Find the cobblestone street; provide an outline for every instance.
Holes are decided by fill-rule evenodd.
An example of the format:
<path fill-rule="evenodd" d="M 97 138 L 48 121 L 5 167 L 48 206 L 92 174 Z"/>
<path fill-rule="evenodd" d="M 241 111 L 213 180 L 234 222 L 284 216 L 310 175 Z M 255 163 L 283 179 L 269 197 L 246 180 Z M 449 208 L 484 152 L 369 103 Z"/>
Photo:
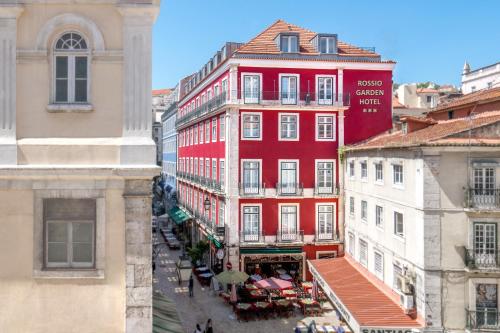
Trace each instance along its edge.
<path fill-rule="evenodd" d="M 289 318 L 264 320 L 244 322 L 239 322 L 236 318 L 230 306 L 226 304 L 207 287 L 202 287 L 195 278 L 194 291 L 194 297 L 190 298 L 188 292 L 187 281 L 180 285 L 178 283 L 175 268 L 175 263 L 182 251 L 178 250 L 170 250 L 166 247 L 163 247 L 156 261 L 156 270 L 153 281 L 155 291 L 159 291 L 171 299 L 176 303 L 179 315 L 186 333 L 192 333 L 198 322 L 203 329 L 208 318 L 212 318 L 213 324 L 214 332 L 257 333 L 292 333 L 298 321 L 304 318 L 298 311 L 294 317 Z M 154 242 L 161 242 L 161 239 Z"/>

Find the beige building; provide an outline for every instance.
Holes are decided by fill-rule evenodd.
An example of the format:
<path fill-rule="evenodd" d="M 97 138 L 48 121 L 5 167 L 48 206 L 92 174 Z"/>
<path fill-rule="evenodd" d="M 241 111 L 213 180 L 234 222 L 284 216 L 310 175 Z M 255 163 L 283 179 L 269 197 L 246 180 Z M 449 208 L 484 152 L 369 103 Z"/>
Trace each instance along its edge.
<path fill-rule="evenodd" d="M 500 330 L 500 299 L 497 294 L 500 287 L 499 231 L 500 223 L 500 110 L 473 115 L 472 119 L 464 118 L 440 121 L 407 117 L 403 120 L 402 130 L 378 136 L 364 143 L 346 148 L 345 202 L 346 220 L 345 225 L 346 256 L 353 259 L 373 284 L 377 285 L 409 314 L 413 313 L 422 324 L 424 332 L 472 332 Z"/>
<path fill-rule="evenodd" d="M 0 243 L 3 249 L 0 253 L 0 333 L 36 332 L 107 332 L 152 332 L 151 248 L 151 178 L 160 172 L 155 165 L 155 147 L 151 134 L 151 29 L 159 10 L 159 0 L 50 0 L 1 0 L 0 5 Z"/>

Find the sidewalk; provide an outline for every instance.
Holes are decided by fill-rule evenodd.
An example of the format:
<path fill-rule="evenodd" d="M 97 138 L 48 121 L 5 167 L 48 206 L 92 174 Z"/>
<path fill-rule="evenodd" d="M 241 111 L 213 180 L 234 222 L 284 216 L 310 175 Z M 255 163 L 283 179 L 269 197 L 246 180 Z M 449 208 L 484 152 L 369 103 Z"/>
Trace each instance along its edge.
<path fill-rule="evenodd" d="M 175 264 L 181 252 L 180 250 L 170 250 L 163 246 L 156 262 L 156 271 L 153 278 L 153 287 L 155 291 L 159 291 L 171 299 L 176 303 L 179 315 L 186 333 L 193 333 L 198 322 L 203 330 L 207 320 L 211 317 L 215 333 L 292 333 L 298 321 L 304 318 L 301 316 L 297 316 L 286 319 L 275 319 L 245 322 L 238 322 L 235 317 L 230 306 L 226 305 L 218 296 L 213 296 L 208 287 L 201 287 L 196 278 L 194 281 L 194 297 L 190 298 L 188 292 L 187 281 L 179 287 L 175 271 Z M 157 240 L 154 234 L 155 243 L 163 239 Z"/>

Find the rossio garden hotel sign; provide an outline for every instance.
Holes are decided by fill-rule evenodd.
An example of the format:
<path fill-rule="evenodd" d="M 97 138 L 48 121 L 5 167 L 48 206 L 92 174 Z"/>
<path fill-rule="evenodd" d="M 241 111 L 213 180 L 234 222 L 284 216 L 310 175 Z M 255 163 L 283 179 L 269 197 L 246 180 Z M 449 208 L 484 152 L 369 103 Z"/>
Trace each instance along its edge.
<path fill-rule="evenodd" d="M 384 89 L 382 88 L 383 84 L 383 80 L 358 80 L 356 85 L 355 96 L 359 97 L 359 104 L 364 107 L 362 112 L 378 112 L 377 106 L 382 105 L 381 97 L 383 97 L 385 93 Z"/>

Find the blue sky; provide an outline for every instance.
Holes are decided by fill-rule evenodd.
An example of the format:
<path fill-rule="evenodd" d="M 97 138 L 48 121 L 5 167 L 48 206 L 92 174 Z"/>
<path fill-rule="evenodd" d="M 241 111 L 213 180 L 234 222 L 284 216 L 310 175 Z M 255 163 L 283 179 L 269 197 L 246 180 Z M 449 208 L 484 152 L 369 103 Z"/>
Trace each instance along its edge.
<path fill-rule="evenodd" d="M 500 1 L 492 0 L 407 1 L 301 0 L 208 0 L 162 0 L 161 11 L 154 28 L 153 41 L 153 88 L 173 87 L 182 77 L 200 69 L 226 41 L 246 42 L 279 18 L 317 32 L 337 33 L 341 40 L 359 46 L 374 46 L 383 58 L 397 61 L 394 77 L 396 83 L 433 81 L 440 84 L 448 83 L 459 84 L 462 67 L 466 59 L 473 69 L 500 61 Z"/>

